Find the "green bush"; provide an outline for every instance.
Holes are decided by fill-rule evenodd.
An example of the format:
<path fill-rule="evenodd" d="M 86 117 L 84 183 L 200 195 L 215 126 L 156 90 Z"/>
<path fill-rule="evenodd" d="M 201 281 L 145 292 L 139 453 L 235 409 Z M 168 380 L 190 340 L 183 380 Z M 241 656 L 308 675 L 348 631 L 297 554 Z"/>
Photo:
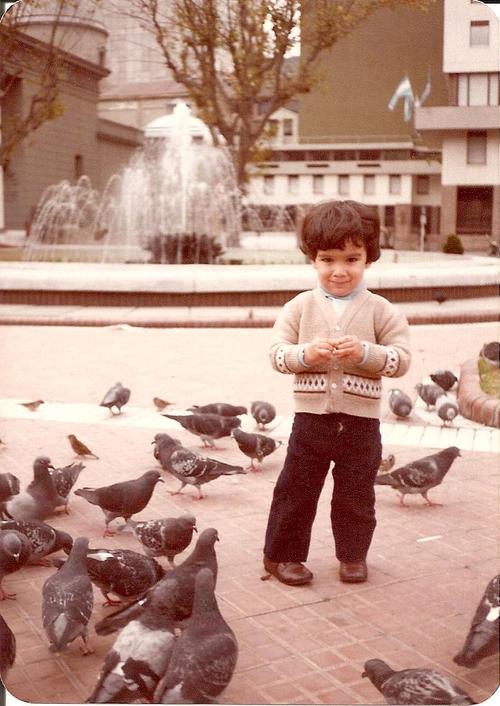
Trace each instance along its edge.
<path fill-rule="evenodd" d="M 454 234 L 449 234 L 442 248 L 442 252 L 450 254 L 464 254 L 464 248 L 461 240 L 459 236 Z"/>

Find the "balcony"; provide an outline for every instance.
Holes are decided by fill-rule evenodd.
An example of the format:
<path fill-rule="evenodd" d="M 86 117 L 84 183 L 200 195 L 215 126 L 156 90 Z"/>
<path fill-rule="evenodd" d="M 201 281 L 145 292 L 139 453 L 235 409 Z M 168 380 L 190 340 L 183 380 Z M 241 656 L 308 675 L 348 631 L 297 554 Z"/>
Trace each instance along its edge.
<path fill-rule="evenodd" d="M 419 107 L 415 108 L 415 128 L 419 131 L 425 131 L 436 132 L 444 130 L 483 130 L 500 128 L 500 106 L 453 106 Z"/>

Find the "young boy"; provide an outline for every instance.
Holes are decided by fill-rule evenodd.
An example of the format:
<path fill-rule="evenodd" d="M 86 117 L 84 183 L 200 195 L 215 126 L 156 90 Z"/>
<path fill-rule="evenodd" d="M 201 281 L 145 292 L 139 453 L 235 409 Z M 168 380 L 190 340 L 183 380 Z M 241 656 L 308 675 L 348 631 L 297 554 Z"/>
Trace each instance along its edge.
<path fill-rule="evenodd" d="M 376 523 L 374 481 L 382 456 L 379 422 L 382 376 L 403 376 L 410 364 L 409 330 L 406 318 L 386 299 L 367 290 L 363 282 L 364 271 L 379 258 L 379 222 L 376 209 L 353 201 L 327 201 L 314 206 L 303 219 L 301 248 L 308 256 L 317 272 L 319 287 L 301 293 L 285 304 L 274 326 L 270 357 L 273 368 L 279 372 L 294 375 L 295 416 L 284 466 L 276 484 L 268 520 L 264 551 L 264 568 L 285 584 L 296 585 L 311 582 L 313 575 L 304 564 L 308 555 L 312 527 L 320 494 L 332 460 L 334 481 L 330 516 L 337 558 L 340 562 L 340 579 L 351 584 L 367 580 L 366 558 Z"/>

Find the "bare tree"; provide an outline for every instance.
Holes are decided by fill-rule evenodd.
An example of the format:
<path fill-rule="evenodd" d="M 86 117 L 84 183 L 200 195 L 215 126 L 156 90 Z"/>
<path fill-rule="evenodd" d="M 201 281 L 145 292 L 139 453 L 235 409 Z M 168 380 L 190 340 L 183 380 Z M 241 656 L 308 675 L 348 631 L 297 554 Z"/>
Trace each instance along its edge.
<path fill-rule="evenodd" d="M 247 164 L 251 161 L 269 124 L 270 116 L 293 98 L 310 90 L 319 79 L 318 62 L 321 53 L 350 32 L 376 9 L 403 6 L 426 10 L 432 0 L 168 0 L 129 0 L 128 11 L 138 18 L 143 28 L 153 33 L 173 78 L 185 87 L 199 114 L 210 129 L 214 143 L 218 144 L 221 135 L 233 153 L 239 184 L 245 186 Z M 288 62 L 287 57 L 300 38 L 302 50 L 300 61 Z"/>
<path fill-rule="evenodd" d="M 0 24 L 0 166 L 6 166 L 13 152 L 19 144 L 46 122 L 60 116 L 64 108 L 60 99 L 59 85 L 64 76 L 64 55 L 68 48 L 62 18 L 78 12 L 78 4 L 73 0 L 20 0 L 6 11 Z M 38 38 L 29 35 L 30 18 L 33 12 L 50 12 L 50 22 L 46 24 L 46 28 L 42 37 Z M 9 100 L 10 110 L 5 110 L 7 99 L 13 95 L 22 80 L 25 84 L 22 101 Z"/>

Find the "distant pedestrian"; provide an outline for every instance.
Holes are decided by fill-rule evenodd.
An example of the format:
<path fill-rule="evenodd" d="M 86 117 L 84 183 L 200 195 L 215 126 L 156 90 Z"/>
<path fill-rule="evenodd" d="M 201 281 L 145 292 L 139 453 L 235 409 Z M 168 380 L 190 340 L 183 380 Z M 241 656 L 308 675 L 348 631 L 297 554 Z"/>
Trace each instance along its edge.
<path fill-rule="evenodd" d="M 361 582 L 367 579 L 366 558 L 376 524 L 374 482 L 382 457 L 380 421 L 381 376 L 397 377 L 405 374 L 410 365 L 409 328 L 405 316 L 384 298 L 367 290 L 363 282 L 364 271 L 379 258 L 379 221 L 376 209 L 351 201 L 328 201 L 313 207 L 302 222 L 301 245 L 317 272 L 318 287 L 302 292 L 283 307 L 274 326 L 270 354 L 272 367 L 279 372 L 294 375 L 295 416 L 284 466 L 276 484 L 269 515 L 264 551 L 264 566 L 267 572 L 287 584 L 296 585 L 311 582 L 313 575 L 306 566 L 312 526 L 320 494 L 332 460 L 334 485 L 331 504 L 331 522 L 337 558 L 340 562 L 340 579 L 345 582 Z"/>

